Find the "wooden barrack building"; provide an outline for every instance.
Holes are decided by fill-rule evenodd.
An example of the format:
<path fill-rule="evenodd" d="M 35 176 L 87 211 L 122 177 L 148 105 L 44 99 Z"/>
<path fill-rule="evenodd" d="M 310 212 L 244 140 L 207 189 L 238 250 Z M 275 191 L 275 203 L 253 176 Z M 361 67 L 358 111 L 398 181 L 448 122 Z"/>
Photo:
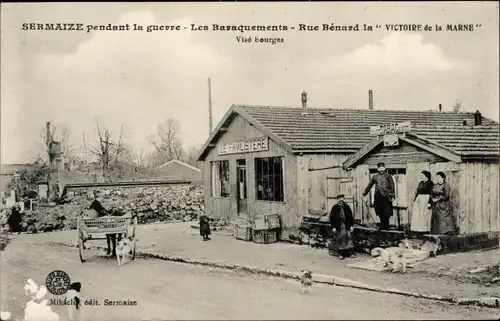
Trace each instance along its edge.
<path fill-rule="evenodd" d="M 376 220 L 371 198 L 363 198 L 362 193 L 379 162 L 384 162 L 396 182 L 395 214 L 392 219 L 392 225 L 401 227 L 411 222 L 411 206 L 421 170 L 430 170 L 434 178 L 437 171 L 444 171 L 452 189 L 452 203 L 460 234 L 500 231 L 499 200 L 499 123 L 481 116 L 479 112 L 471 113 L 432 111 L 401 111 L 362 109 L 330 109 L 308 108 L 303 92 L 303 108 L 232 105 L 202 148 L 199 159 L 204 162 L 205 209 L 209 216 L 234 218 L 240 216 L 252 218 L 260 214 L 280 213 L 285 233 L 298 227 L 304 215 L 328 213 L 337 193 L 344 193 L 354 211 L 357 222 L 362 225 L 374 224 Z"/>

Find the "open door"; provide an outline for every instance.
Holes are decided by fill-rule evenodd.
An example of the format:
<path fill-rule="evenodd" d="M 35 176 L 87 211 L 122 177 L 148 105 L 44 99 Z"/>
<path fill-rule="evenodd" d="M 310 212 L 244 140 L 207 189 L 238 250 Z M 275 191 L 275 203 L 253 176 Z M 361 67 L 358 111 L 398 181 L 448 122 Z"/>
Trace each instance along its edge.
<path fill-rule="evenodd" d="M 237 202 L 238 216 L 247 216 L 247 174 L 246 163 L 245 159 L 238 159 L 237 162 L 236 172 L 237 182 Z"/>

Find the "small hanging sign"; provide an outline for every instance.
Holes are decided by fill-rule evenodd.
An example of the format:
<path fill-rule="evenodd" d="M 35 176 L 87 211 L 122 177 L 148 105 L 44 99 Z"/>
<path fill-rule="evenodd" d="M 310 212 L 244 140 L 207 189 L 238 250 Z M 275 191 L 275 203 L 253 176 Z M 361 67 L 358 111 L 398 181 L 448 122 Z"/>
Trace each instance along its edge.
<path fill-rule="evenodd" d="M 457 163 L 451 162 L 446 162 L 444 163 L 435 163 L 434 166 L 435 166 L 434 169 L 436 172 L 441 171 L 443 172 L 448 171 L 459 171 L 459 168 Z"/>
<path fill-rule="evenodd" d="M 374 126 L 370 127 L 370 134 L 374 136 L 377 136 L 389 134 L 405 133 L 411 131 L 411 123 L 412 122 L 408 121 L 407 122 L 397 123 L 393 123 L 384 125 Z"/>
<path fill-rule="evenodd" d="M 384 146 L 388 147 L 397 146 L 399 145 L 399 139 L 398 134 L 393 134 L 389 135 L 384 135 L 383 140 L 384 138 Z"/>

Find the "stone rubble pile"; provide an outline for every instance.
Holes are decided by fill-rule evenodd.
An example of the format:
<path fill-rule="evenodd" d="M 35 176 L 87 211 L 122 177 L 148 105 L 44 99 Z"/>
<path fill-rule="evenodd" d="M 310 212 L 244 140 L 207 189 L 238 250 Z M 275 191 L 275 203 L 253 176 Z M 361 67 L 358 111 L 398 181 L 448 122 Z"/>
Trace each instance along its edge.
<path fill-rule="evenodd" d="M 126 189 L 106 189 L 102 190 L 88 191 L 85 198 L 80 198 L 76 203 L 91 204 L 95 194 L 100 199 L 103 206 L 109 210 L 117 209 L 125 214 L 136 214 L 138 218 L 138 223 L 143 224 L 157 222 L 180 221 L 189 221 L 196 220 L 204 211 L 204 193 L 202 187 L 190 186 L 169 186 L 165 187 L 153 187 Z"/>
<path fill-rule="evenodd" d="M 8 244 L 9 244 L 10 240 L 8 233 L 7 234 L 7 229 L 3 228 L 1 228 L 0 231 L 0 251 L 4 251 Z"/>
<path fill-rule="evenodd" d="M 137 215 L 139 225 L 160 222 L 185 222 L 198 220 L 198 217 L 204 213 L 204 192 L 202 187 L 191 185 L 187 186 L 134 187 L 130 188 L 121 188 L 83 189 L 67 192 L 64 204 L 51 207 L 39 207 L 33 211 L 26 211 L 23 215 L 22 231 L 28 233 L 47 232 L 61 230 L 76 229 L 76 219 L 80 216 L 95 217 L 94 210 L 86 210 L 96 196 L 107 210 L 116 210 L 124 214 Z M 10 208 L 2 212 L 0 225 L 6 227 L 7 218 L 10 213 Z"/>
<path fill-rule="evenodd" d="M 50 208 L 34 211 L 27 211 L 21 214 L 22 220 L 21 227 L 21 231 L 31 234 L 42 232 L 48 232 L 60 230 L 65 230 L 76 229 L 76 217 L 72 218 L 65 214 L 63 208 L 59 207 Z M 0 222 L 2 228 L 8 228 L 7 221 L 8 217 L 11 213 L 10 209 L 2 210 Z"/>
<path fill-rule="evenodd" d="M 297 233 L 289 235 L 289 241 L 296 244 L 303 245 L 308 245 L 314 248 L 326 248 L 328 244 L 328 238 L 314 231 L 310 230 L 302 230 Z"/>

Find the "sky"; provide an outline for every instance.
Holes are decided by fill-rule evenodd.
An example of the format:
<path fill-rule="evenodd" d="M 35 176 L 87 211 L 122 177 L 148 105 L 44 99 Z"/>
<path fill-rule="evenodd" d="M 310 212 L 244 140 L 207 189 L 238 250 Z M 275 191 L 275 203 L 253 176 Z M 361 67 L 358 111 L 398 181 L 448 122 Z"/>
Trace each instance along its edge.
<path fill-rule="evenodd" d="M 450 111 L 455 101 L 460 100 L 464 111 L 481 111 L 484 116 L 499 121 L 499 11 L 497 2 L 407 2 L 237 3 L 116 3 L 3 3 L 1 10 L 1 163 L 21 163 L 30 160 L 39 150 L 40 135 L 47 121 L 70 130 L 70 142 L 81 152 L 84 134 L 88 142 L 94 140 L 96 118 L 116 135 L 123 123 L 128 141 L 137 149 L 151 149 L 146 139 L 165 118 L 174 118 L 180 125 L 180 137 L 186 146 L 203 144 L 208 137 L 208 78 L 211 77 L 214 127 L 232 104 L 280 106 L 300 106 L 300 92 L 307 90 L 309 107 L 368 109 L 368 90 L 373 89 L 374 109 L 409 110 L 436 110 L 439 104 Z M 22 23 L 44 23 L 72 22 L 87 25 L 117 24 L 166 25 L 284 25 L 291 26 L 332 24 L 343 25 L 364 24 L 384 26 L 371 31 L 347 32 L 289 30 L 285 32 L 177 31 L 140 32 L 136 31 L 22 31 Z M 452 32 L 448 31 L 395 32 L 386 30 L 385 25 L 402 23 L 427 25 L 474 24 L 475 31 Z M 284 43 L 238 43 L 236 36 L 283 38 Z"/>

